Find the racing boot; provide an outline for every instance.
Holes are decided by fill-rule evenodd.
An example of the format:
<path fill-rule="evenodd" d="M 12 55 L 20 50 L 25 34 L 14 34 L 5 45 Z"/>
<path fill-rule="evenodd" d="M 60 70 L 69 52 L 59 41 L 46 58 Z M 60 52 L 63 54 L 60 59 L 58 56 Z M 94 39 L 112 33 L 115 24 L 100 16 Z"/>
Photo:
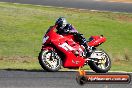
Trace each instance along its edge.
<path fill-rule="evenodd" d="M 86 52 L 86 56 L 87 58 L 91 56 L 92 52 L 92 47 L 88 46 L 86 42 L 84 45 Z"/>

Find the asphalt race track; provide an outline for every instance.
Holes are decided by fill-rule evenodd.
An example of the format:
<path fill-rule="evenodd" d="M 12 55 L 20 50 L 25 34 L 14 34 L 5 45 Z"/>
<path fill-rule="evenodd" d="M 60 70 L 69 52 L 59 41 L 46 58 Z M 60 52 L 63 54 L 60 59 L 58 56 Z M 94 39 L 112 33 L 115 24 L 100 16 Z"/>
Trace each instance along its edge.
<path fill-rule="evenodd" d="M 0 70 L 0 88 L 132 88 L 132 82 L 128 84 L 86 84 L 82 86 L 77 83 L 75 79 L 76 79 L 76 76 L 77 72 L 70 71 L 70 72 L 63 71 L 61 72 L 45 72 L 41 70 L 40 71 L 36 70 L 37 71 L 33 70 L 26 70 L 28 71 L 20 70 Z"/>
<path fill-rule="evenodd" d="M 131 13 L 132 11 L 132 3 L 122 3 L 116 2 L 118 3 L 112 2 L 104 2 L 100 0 L 0 0 L 0 2 L 11 2 L 16 3 L 31 4 L 39 5 L 52 6 L 64 7 L 73 8 L 85 9 L 94 10 L 108 11 L 121 12 L 127 12 Z"/>

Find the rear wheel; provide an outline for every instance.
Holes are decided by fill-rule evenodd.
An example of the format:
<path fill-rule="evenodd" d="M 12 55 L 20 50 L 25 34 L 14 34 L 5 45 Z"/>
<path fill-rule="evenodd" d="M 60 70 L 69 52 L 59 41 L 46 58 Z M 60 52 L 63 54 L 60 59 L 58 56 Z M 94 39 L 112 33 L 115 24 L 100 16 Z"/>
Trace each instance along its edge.
<path fill-rule="evenodd" d="M 91 54 L 90 59 L 94 59 L 96 61 L 89 61 L 89 65 L 91 69 L 97 73 L 105 73 L 109 71 L 111 67 L 111 61 L 109 56 L 105 51 L 101 50 L 96 50 Z"/>
<path fill-rule="evenodd" d="M 45 51 L 41 51 L 38 58 L 39 60 L 39 62 L 42 68 L 47 71 L 53 71 L 51 72 L 58 71 L 61 67 L 61 58 L 56 54 L 58 53 L 56 53 L 52 50 L 43 50 Z"/>

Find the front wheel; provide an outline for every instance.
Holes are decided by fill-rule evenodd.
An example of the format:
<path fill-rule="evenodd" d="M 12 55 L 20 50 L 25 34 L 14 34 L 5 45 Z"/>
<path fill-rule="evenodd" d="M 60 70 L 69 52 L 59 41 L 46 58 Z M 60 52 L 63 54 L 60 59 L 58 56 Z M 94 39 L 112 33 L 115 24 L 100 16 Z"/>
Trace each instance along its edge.
<path fill-rule="evenodd" d="M 109 55 L 103 50 L 97 50 L 93 51 L 93 52 L 90 57 L 90 59 L 94 59 L 96 61 L 89 61 L 89 65 L 91 69 L 97 73 L 105 73 L 109 71 L 111 67 L 111 61 Z"/>
<path fill-rule="evenodd" d="M 41 66 L 44 70 L 54 72 L 54 71 L 58 71 L 61 67 L 61 58 L 56 54 L 58 53 L 56 53 L 52 50 L 44 50 L 40 52 L 39 55 L 38 59 Z"/>

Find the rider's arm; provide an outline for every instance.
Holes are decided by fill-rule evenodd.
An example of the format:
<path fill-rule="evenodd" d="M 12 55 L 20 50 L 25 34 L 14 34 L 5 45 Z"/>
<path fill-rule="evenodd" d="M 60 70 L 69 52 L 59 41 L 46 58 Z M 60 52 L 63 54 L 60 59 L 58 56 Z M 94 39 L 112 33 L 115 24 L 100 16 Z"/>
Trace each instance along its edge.
<path fill-rule="evenodd" d="M 64 32 L 67 33 L 78 33 L 78 32 L 71 24 L 67 24 L 65 28 L 64 26 Z"/>

